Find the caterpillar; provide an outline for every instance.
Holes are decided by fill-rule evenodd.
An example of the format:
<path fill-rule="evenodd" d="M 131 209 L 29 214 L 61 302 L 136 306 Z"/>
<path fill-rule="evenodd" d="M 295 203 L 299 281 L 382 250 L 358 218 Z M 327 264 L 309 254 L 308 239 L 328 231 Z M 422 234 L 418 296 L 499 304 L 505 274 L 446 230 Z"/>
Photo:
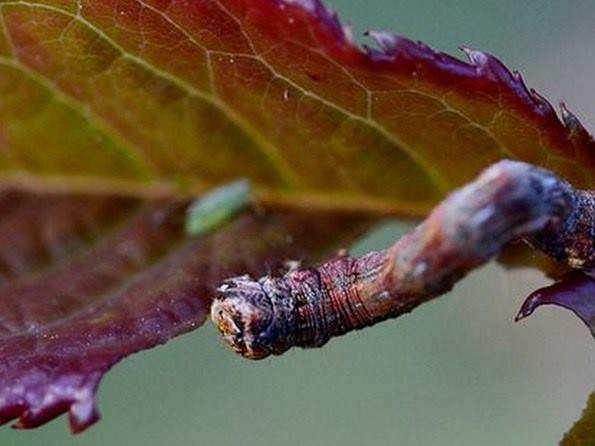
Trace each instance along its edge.
<path fill-rule="evenodd" d="M 489 167 L 474 180 L 446 197 L 414 231 L 398 240 L 391 248 L 358 257 L 343 254 L 317 266 L 292 269 L 282 276 L 254 278 L 247 275 L 227 279 L 219 286 L 211 307 L 211 316 L 226 342 L 236 352 L 249 359 L 262 359 L 270 355 L 279 355 L 293 347 L 320 347 L 334 337 L 404 314 L 419 305 L 448 291 L 469 272 L 491 260 L 511 241 L 521 239 L 558 261 L 592 275 L 595 264 L 595 199 L 592 192 L 577 190 L 552 172 L 523 162 L 504 160 Z"/>

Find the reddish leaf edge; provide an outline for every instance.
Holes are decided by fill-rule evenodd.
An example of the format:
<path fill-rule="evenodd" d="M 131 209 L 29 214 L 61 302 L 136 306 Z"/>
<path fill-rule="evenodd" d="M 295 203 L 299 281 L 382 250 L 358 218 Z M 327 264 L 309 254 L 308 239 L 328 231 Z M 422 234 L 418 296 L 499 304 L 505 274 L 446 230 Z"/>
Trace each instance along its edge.
<path fill-rule="evenodd" d="M 267 4 L 281 9 L 296 8 L 295 13 L 306 13 L 318 26 L 313 29 L 318 40 L 329 55 L 347 65 L 363 66 L 372 70 L 383 70 L 409 77 L 414 77 L 421 66 L 430 79 L 434 79 L 437 83 L 449 85 L 464 85 L 468 91 L 483 91 L 486 87 L 498 89 L 504 98 L 512 101 L 517 109 L 525 112 L 526 116 L 542 128 L 555 144 L 556 150 L 569 151 L 581 160 L 595 167 L 595 140 L 577 117 L 567 107 L 564 102 L 559 102 L 559 115 L 549 101 L 534 89 L 527 86 L 521 74 L 508 68 L 496 57 L 486 52 L 468 47 L 460 47 L 467 58 L 467 61 L 433 49 L 421 41 L 416 41 L 395 33 L 382 31 L 368 31 L 363 33 L 374 41 L 378 48 L 373 48 L 367 45 L 360 45 L 355 41 L 351 27 L 342 23 L 337 12 L 326 6 L 322 0 L 248 0 L 248 3 Z M 574 150 L 570 150 L 569 143 Z"/>
<path fill-rule="evenodd" d="M 531 315 L 540 307 L 546 305 L 554 305 L 568 310 L 572 312 L 587 326 L 595 339 L 595 280 L 583 272 L 575 271 L 564 276 L 557 282 L 549 286 L 541 288 L 530 294 L 524 302 L 515 319 L 517 321 L 523 320 Z"/>
<path fill-rule="evenodd" d="M 102 378 L 113 366 L 129 355 L 164 344 L 175 337 L 197 329 L 206 320 L 215 286 L 228 274 L 274 270 L 290 258 L 311 261 L 356 238 L 373 223 L 367 216 L 330 213 L 288 213 L 259 210 L 248 211 L 211 232 L 194 238 L 187 237 L 183 231 L 186 203 L 164 201 L 143 206 L 124 220 L 123 224 L 108 230 L 105 235 L 80 251 L 40 270 L 0 282 L 0 395 L 0 425 L 16 420 L 15 429 L 31 429 L 42 425 L 64 413 L 68 414 L 71 433 L 80 433 L 99 420 L 96 395 Z M 52 222 L 64 215 L 63 211 L 51 219 L 38 214 L 33 233 L 51 234 Z M 52 316 L 56 303 L 64 307 L 66 314 Z M 0 240 L 0 247 L 10 248 L 11 240 Z M 20 224 L 15 231 L 28 231 L 27 225 Z M 13 308 L 10 302 L 21 302 L 21 307 Z M 81 230 L 75 226 L 73 237 Z M 25 217 L 18 214 L 19 223 Z"/>

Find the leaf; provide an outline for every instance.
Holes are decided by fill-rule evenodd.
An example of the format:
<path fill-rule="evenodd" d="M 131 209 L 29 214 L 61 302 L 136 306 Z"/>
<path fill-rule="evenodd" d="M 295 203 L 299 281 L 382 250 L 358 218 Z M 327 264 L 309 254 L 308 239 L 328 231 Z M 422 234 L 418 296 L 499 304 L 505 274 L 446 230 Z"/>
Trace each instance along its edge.
<path fill-rule="evenodd" d="M 0 0 L 0 166 L 2 182 L 28 188 L 88 191 L 106 191 L 147 196 L 195 193 L 240 177 L 249 177 L 260 200 L 273 205 L 360 209 L 422 216 L 449 190 L 470 180 L 484 167 L 503 157 L 523 160 L 552 169 L 580 187 L 594 187 L 595 144 L 576 118 L 562 107 L 562 122 L 547 101 L 526 86 L 518 73 L 512 73 L 495 58 L 480 51 L 466 49 L 467 63 L 394 34 L 370 32 L 379 49 L 359 48 L 333 13 L 317 0 Z"/>
<path fill-rule="evenodd" d="M 529 316 L 539 307 L 545 305 L 556 305 L 568 309 L 577 315 L 587 326 L 595 339 L 595 280 L 583 273 L 575 271 L 567 274 L 561 280 L 550 286 L 538 290 L 534 292 L 527 298 L 517 316 L 517 320 L 523 319 Z"/>
<path fill-rule="evenodd" d="M 20 416 L 19 427 L 33 427 L 68 409 L 75 432 L 95 421 L 94 394 L 102 374 L 125 355 L 162 343 L 202 322 L 210 289 L 222 278 L 247 272 L 256 275 L 300 251 L 307 260 L 360 226 L 334 214 L 248 214 L 217 232 L 192 241 L 183 237 L 183 198 L 243 176 L 252 181 L 257 199 L 270 206 L 333 209 L 354 209 L 421 216 L 448 191 L 468 181 L 484 167 L 501 158 L 515 158 L 548 167 L 582 187 L 594 187 L 594 142 L 576 118 L 563 107 L 560 120 L 550 105 L 493 57 L 479 51 L 467 50 L 469 64 L 393 34 L 371 33 L 379 49 L 358 48 L 335 16 L 317 0 L 0 0 L 0 187 L 70 193 L 60 197 L 6 194 L 0 226 L 0 266 L 5 280 L 0 287 L 2 336 L 0 343 L 0 413 L 5 421 Z M 88 192 L 150 198 L 150 204 L 123 198 L 88 198 Z"/>
<path fill-rule="evenodd" d="M 595 393 L 592 393 L 582 417 L 565 436 L 561 443 L 561 446 L 590 446 L 595 445 Z"/>
<path fill-rule="evenodd" d="M 79 432 L 97 420 L 95 394 L 103 374 L 125 356 L 163 343 L 202 324 L 209 309 L 213 287 L 230 274 L 253 271 L 258 274 L 273 269 L 289 258 L 310 259 L 360 232 L 366 220 L 357 216 L 308 213 L 248 213 L 209 236 L 193 239 L 186 238 L 184 232 L 185 203 L 168 201 L 144 203 L 124 199 L 76 196 L 31 196 L 20 194 L 6 194 L 0 197 L 4 211 L 0 226 L 0 265 L 3 277 L 0 287 L 0 421 L 7 422 L 18 416 L 17 428 L 35 427 L 64 412 L 68 412 L 73 432 Z"/>
<path fill-rule="evenodd" d="M 552 285 L 533 292 L 526 300 L 522 306 L 516 320 L 528 317 L 539 307 L 545 305 L 555 305 L 570 310 L 582 320 L 595 338 L 595 280 L 580 272 L 571 272 L 564 276 L 557 282 Z M 590 398 L 582 417 L 565 436 L 561 443 L 562 446 L 588 446 L 595 445 L 595 392 Z"/>
<path fill-rule="evenodd" d="M 523 268 L 532 268 L 543 272 L 546 276 L 554 279 L 558 279 L 573 269 L 555 260 L 551 257 L 521 241 L 516 241 L 506 246 L 503 251 L 497 259 L 500 265 L 508 269 Z"/>

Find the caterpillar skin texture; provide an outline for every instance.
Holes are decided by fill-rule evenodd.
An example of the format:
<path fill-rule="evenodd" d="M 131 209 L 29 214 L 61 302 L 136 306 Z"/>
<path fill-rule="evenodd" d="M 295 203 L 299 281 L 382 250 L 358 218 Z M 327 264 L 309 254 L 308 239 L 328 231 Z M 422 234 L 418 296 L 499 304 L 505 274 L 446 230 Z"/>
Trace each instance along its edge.
<path fill-rule="evenodd" d="M 472 182 L 450 194 L 413 232 L 401 238 L 388 250 L 370 253 L 358 258 L 342 255 L 315 267 L 294 269 L 279 277 L 267 276 L 257 279 L 246 275 L 225 280 L 219 288 L 212 305 L 212 319 L 232 349 L 246 358 L 258 359 L 281 354 L 292 347 L 320 347 L 333 337 L 389 319 L 410 311 L 417 306 L 448 291 L 470 271 L 484 264 L 498 254 L 511 241 L 521 239 L 560 262 L 592 274 L 595 267 L 593 244 L 595 233 L 595 200 L 592 192 L 577 190 L 553 173 L 526 163 L 504 160 L 489 167 Z"/>

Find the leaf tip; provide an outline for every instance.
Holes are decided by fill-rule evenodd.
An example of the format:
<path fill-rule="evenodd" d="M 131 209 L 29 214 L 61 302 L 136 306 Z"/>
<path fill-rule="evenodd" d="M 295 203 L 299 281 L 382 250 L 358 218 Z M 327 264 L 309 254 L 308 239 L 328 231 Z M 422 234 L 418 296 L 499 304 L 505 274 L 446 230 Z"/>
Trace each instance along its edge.
<path fill-rule="evenodd" d="M 519 322 L 527 318 L 532 315 L 537 308 L 541 305 L 539 302 L 539 295 L 537 292 L 531 294 L 524 302 L 518 312 L 514 319 L 515 322 Z"/>
<path fill-rule="evenodd" d="M 581 143 L 579 142 L 583 141 L 588 143 L 592 141 L 592 137 L 578 118 L 575 114 L 570 111 L 564 102 L 560 102 L 559 107 L 561 118 L 565 126 L 568 131 L 569 138 L 574 142 Z"/>
<path fill-rule="evenodd" d="M 477 67 L 487 66 L 488 61 L 488 54 L 480 50 L 465 46 L 461 46 L 460 48 L 464 53 L 468 59 L 471 64 Z"/>
<path fill-rule="evenodd" d="M 539 307 L 546 305 L 554 305 L 569 310 L 579 317 L 595 337 L 595 280 L 581 272 L 572 272 L 562 277 L 562 279 L 552 285 L 540 289 L 530 294 L 523 304 L 515 320 L 522 320 L 529 316 Z"/>
<path fill-rule="evenodd" d="M 76 402 L 70 406 L 69 415 L 68 413 L 70 429 L 73 434 L 77 434 L 82 432 L 95 423 L 100 419 L 100 415 L 97 409 L 94 393 L 89 397 Z"/>
<path fill-rule="evenodd" d="M 364 35 L 371 38 L 376 45 L 383 51 L 387 53 L 392 52 L 397 45 L 398 41 L 398 36 L 392 33 L 381 31 L 377 31 L 369 30 L 364 33 Z"/>

